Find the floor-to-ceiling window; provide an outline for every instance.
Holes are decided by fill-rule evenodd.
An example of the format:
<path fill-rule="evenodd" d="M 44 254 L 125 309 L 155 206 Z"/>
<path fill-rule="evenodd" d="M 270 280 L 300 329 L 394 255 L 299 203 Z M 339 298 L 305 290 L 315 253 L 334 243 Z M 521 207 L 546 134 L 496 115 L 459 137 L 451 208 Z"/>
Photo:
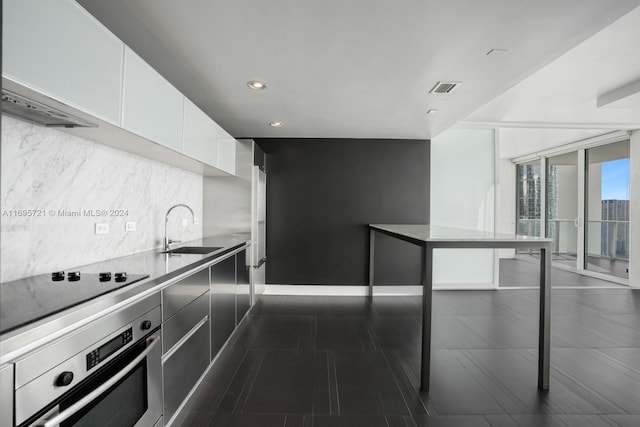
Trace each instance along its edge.
<path fill-rule="evenodd" d="M 551 151 L 547 154 L 543 153 L 516 164 L 516 232 L 521 235 L 545 236 L 553 239 L 553 251 L 552 258 L 554 266 L 575 269 L 582 273 L 598 277 L 604 277 L 625 279 L 629 277 L 631 184 L 630 142 L 627 136 L 610 137 L 605 141 L 598 139 L 573 144 L 573 149 Z M 538 256 L 528 251 L 520 251 L 521 255 Z"/>
<path fill-rule="evenodd" d="M 586 173 L 585 177 L 586 204 L 585 209 L 586 219 L 584 268 L 588 270 L 624 278 L 628 278 L 629 244 L 630 163 L 629 154 L 629 141 L 627 140 L 592 148 L 586 150 Z"/>

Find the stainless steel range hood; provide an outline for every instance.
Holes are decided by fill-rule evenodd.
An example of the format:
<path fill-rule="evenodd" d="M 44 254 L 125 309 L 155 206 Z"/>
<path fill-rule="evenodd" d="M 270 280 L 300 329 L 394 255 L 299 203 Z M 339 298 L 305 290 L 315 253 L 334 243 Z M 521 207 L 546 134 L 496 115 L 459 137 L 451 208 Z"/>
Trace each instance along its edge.
<path fill-rule="evenodd" d="M 64 127 L 68 128 L 79 127 L 96 127 L 99 125 L 64 112 L 60 110 L 29 99 L 5 89 L 2 89 L 2 111 L 7 114 L 38 124 L 49 127 Z"/>

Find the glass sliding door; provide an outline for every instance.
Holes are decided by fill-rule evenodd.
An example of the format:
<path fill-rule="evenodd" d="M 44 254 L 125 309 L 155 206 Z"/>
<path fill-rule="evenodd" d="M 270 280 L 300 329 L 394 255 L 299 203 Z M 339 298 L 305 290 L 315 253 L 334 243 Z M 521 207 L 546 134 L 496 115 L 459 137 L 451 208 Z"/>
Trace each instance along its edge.
<path fill-rule="evenodd" d="M 517 203 L 516 230 L 517 234 L 531 236 L 541 236 L 542 191 L 541 172 L 541 167 L 540 160 L 533 161 L 516 165 L 516 180 L 517 178 L 516 190 Z M 538 253 L 538 250 L 524 249 L 518 249 L 518 253 Z"/>
<path fill-rule="evenodd" d="M 593 148 L 586 150 L 586 174 L 585 178 L 586 198 L 585 210 L 587 221 L 587 226 L 585 232 L 585 245 L 584 268 L 588 270 L 624 278 L 628 278 L 629 244 L 630 157 L 629 152 L 629 141 L 626 140 Z"/>
<path fill-rule="evenodd" d="M 547 158 L 546 177 L 546 236 L 553 239 L 552 259 L 554 263 L 559 263 L 577 268 L 578 242 L 578 231 L 579 225 L 578 214 L 579 210 L 578 187 L 578 152 L 573 152 L 565 154 Z"/>

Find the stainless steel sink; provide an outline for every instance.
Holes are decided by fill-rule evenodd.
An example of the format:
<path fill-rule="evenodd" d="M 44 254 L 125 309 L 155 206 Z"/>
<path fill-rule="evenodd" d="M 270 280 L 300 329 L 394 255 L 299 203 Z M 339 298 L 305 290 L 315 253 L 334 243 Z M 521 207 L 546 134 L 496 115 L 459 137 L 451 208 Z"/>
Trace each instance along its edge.
<path fill-rule="evenodd" d="M 164 251 L 163 253 L 176 254 L 207 254 L 215 251 L 221 249 L 221 247 L 213 247 L 191 246 L 187 246 L 185 247 L 181 247 L 173 249 L 168 251 Z"/>

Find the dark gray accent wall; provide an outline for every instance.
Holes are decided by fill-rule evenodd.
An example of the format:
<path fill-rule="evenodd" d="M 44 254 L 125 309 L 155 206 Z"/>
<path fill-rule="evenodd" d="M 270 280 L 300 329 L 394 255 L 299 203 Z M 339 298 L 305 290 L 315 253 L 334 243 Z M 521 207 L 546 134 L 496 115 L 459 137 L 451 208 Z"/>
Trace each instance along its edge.
<path fill-rule="evenodd" d="M 368 247 L 369 233 L 366 225 L 370 223 L 429 223 L 430 142 L 426 140 L 305 139 L 255 139 L 266 153 L 267 185 L 267 256 L 266 283 L 274 284 L 366 285 L 368 281 Z M 379 234 L 376 240 L 376 285 L 416 285 L 420 283 L 420 251 L 418 247 Z"/>

